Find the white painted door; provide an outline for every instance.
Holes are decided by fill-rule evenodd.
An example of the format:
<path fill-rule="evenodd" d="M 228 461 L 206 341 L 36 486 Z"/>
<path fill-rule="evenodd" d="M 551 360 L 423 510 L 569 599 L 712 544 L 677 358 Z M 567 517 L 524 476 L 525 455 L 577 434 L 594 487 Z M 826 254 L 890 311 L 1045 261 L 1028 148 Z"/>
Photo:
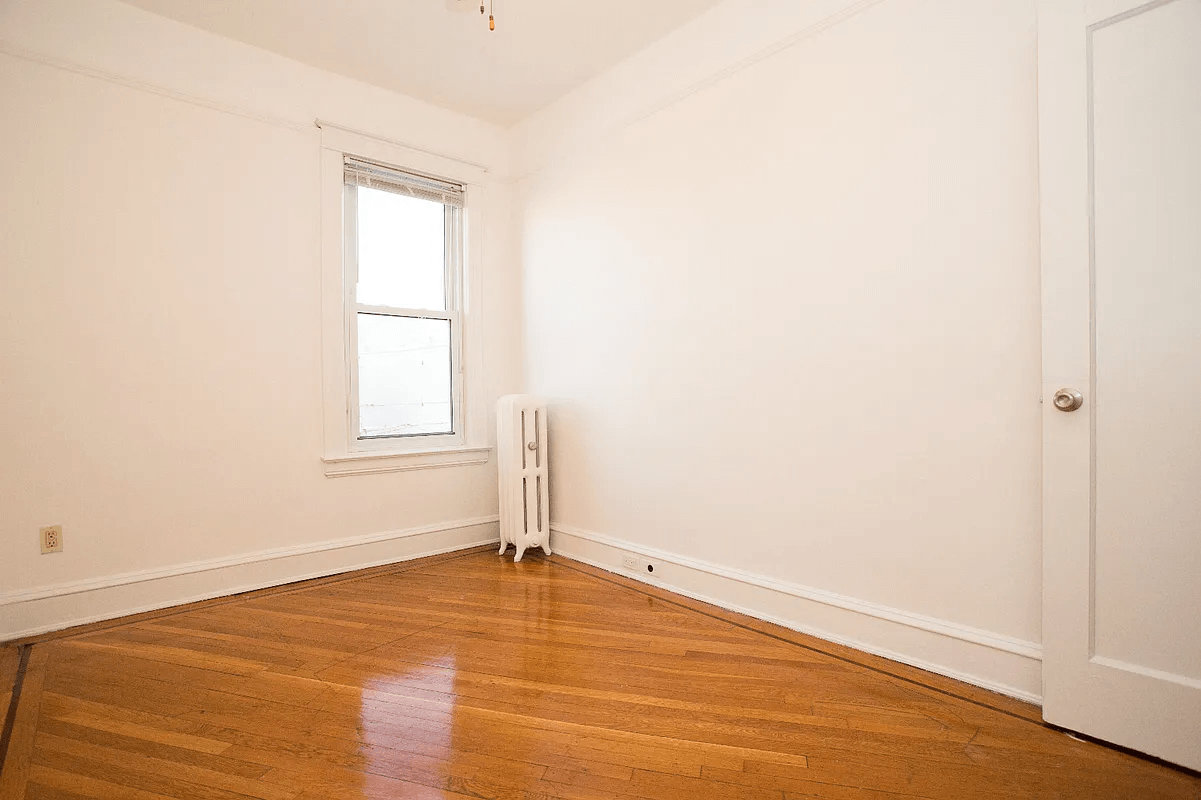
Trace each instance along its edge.
<path fill-rule="evenodd" d="M 1039 0 L 1039 94 L 1044 344 L 1044 718 L 1049 722 L 1201 770 L 1201 0 Z M 1059 389 L 1079 391 L 1083 404 L 1075 411 L 1058 410 L 1053 399 Z"/>

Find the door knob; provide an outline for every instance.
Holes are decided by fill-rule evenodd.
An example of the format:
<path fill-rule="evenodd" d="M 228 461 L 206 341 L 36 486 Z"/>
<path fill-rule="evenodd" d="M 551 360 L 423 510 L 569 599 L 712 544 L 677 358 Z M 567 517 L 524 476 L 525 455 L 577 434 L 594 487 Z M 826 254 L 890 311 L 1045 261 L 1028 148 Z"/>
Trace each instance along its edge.
<path fill-rule="evenodd" d="M 1057 391 L 1054 396 L 1053 403 L 1058 410 L 1065 412 L 1071 412 L 1080 408 L 1083 403 L 1083 396 L 1079 391 L 1064 388 Z"/>
<path fill-rule="evenodd" d="M 537 443 L 535 442 L 529 442 L 528 445 L 528 449 L 531 451 L 536 451 L 538 447 Z"/>

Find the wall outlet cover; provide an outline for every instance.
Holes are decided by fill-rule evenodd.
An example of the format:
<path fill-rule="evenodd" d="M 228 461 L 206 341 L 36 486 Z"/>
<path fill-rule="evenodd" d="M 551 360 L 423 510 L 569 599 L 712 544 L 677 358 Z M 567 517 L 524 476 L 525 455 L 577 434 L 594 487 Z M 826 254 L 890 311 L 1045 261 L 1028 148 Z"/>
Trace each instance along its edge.
<path fill-rule="evenodd" d="M 43 554 L 63 552 L 63 535 L 62 526 L 58 525 L 46 526 L 39 528 L 39 536 L 41 552 Z"/>
<path fill-rule="evenodd" d="M 656 566 L 651 562 L 644 558 L 630 553 L 622 553 L 622 568 L 633 572 L 647 574 L 653 574 Z"/>

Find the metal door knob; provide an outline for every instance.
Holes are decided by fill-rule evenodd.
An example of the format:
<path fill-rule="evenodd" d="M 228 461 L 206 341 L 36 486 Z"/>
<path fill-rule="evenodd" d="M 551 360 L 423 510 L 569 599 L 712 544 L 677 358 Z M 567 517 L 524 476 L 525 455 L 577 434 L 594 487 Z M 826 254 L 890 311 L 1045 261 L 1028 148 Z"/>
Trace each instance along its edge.
<path fill-rule="evenodd" d="M 1083 403 L 1083 395 L 1076 390 L 1064 388 L 1056 392 L 1054 396 L 1053 403 L 1058 410 L 1065 412 L 1071 412 L 1080 408 Z"/>
<path fill-rule="evenodd" d="M 531 451 L 536 451 L 538 447 L 537 443 L 535 442 L 529 442 L 528 445 L 528 449 Z"/>

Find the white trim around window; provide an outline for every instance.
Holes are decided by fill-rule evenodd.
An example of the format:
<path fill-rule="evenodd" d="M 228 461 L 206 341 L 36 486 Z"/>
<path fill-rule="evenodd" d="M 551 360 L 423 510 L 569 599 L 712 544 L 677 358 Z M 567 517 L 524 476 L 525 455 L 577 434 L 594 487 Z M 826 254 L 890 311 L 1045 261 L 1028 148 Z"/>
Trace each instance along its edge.
<path fill-rule="evenodd" d="M 321 169 L 321 249 L 323 416 L 324 441 L 322 459 L 327 477 L 485 464 L 489 460 L 491 448 L 487 446 L 486 413 L 482 399 L 481 349 L 476 324 L 481 312 L 477 291 L 476 266 L 481 263 L 482 203 L 478 202 L 485 174 L 475 166 L 399 146 L 337 128 L 322 126 Z M 355 285 L 353 244 L 345 233 L 346 221 L 344 163 L 349 154 L 421 173 L 442 175 L 466 185 L 464 208 L 447 209 L 462 234 L 454 236 L 456 248 L 447 271 L 447 310 L 440 313 L 422 309 L 373 309 L 357 304 L 353 295 Z M 354 369 L 356 316 L 358 312 L 445 319 L 451 324 L 453 434 L 360 439 Z"/>

